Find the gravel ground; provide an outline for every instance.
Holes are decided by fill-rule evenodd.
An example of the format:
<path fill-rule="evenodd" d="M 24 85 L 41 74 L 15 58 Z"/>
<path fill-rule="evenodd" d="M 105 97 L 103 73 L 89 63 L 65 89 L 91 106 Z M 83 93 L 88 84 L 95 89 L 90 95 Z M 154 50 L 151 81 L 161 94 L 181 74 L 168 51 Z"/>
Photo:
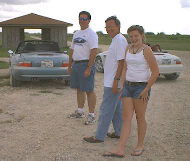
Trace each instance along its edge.
<path fill-rule="evenodd" d="M 137 139 L 137 128 L 135 119 L 133 120 L 131 134 L 125 149 L 126 157 L 123 159 L 106 158 L 102 157 L 103 152 L 108 151 L 114 147 L 119 140 L 106 138 L 104 143 L 94 144 L 90 144 L 82 141 L 82 137 L 94 135 L 97 123 L 88 127 L 84 125 L 84 119 L 71 119 L 67 118 L 68 114 L 74 111 L 76 107 L 76 95 L 75 91 L 66 86 L 60 81 L 23 83 L 21 87 L 15 88 L 8 86 L 0 86 L 0 161 L 113 161 L 117 160 L 134 161 L 189 161 L 190 155 L 190 101 L 189 97 L 190 83 L 190 52 L 169 51 L 173 54 L 181 57 L 184 66 L 184 70 L 177 81 L 170 81 L 160 77 L 152 88 L 151 96 L 146 115 L 148 126 L 147 134 L 145 140 L 145 151 L 141 157 L 133 157 L 129 155 L 135 147 Z M 95 78 L 95 90 L 97 97 L 97 104 L 95 112 L 96 118 L 98 118 L 99 108 L 102 100 L 103 90 L 103 74 L 97 72 Z M 7 70 L 1 71 L 0 69 L 0 73 L 7 74 Z M 85 105 L 85 111 L 87 115 L 87 105 Z M 6 77 L 3 81 L 9 81 Z M 112 126 L 109 131 L 113 131 Z"/>

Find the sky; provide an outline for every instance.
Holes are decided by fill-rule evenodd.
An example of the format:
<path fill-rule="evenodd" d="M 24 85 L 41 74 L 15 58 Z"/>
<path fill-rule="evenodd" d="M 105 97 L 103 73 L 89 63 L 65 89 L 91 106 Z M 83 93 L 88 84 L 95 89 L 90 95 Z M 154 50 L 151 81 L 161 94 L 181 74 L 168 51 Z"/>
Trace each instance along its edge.
<path fill-rule="evenodd" d="M 74 25 L 68 28 L 68 32 L 71 33 L 76 30 L 80 29 L 78 22 L 78 16 L 79 12 L 84 10 L 90 12 L 92 17 L 90 24 L 90 27 L 95 31 L 101 31 L 106 34 L 105 27 L 105 19 L 111 16 L 117 16 L 121 23 L 121 33 L 126 34 L 128 28 L 132 25 L 139 25 L 143 26 L 146 32 L 152 32 L 156 34 L 162 32 L 166 34 L 174 34 L 178 33 L 186 35 L 190 35 L 190 0 L 0 0 L 0 22 L 28 14 L 33 13 L 73 24 Z M 27 30 L 27 32 L 39 32 L 39 30 Z M 2 31 L 1 27 L 0 31 Z"/>

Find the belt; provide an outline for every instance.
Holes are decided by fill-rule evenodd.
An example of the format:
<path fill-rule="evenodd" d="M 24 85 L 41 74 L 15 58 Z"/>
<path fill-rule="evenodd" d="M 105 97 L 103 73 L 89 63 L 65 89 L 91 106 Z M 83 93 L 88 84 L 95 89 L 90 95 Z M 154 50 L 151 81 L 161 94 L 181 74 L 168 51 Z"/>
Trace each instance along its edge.
<path fill-rule="evenodd" d="M 75 61 L 73 62 L 77 63 L 90 62 L 88 61 L 90 60 L 81 60 L 77 61 Z"/>
<path fill-rule="evenodd" d="M 139 85 L 147 84 L 147 82 L 135 82 L 125 81 L 126 84 L 130 86 L 134 86 Z"/>

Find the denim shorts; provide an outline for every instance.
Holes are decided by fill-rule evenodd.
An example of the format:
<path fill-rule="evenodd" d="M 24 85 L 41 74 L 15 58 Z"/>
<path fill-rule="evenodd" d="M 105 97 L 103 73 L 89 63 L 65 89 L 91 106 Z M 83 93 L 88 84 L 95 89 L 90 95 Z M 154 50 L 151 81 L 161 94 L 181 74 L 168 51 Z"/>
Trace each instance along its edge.
<path fill-rule="evenodd" d="M 146 88 L 147 84 L 146 83 L 135 85 L 129 85 L 126 83 L 125 82 L 122 92 L 122 97 L 127 97 L 138 98 L 142 91 Z M 150 97 L 151 89 L 149 89 L 148 94 L 149 98 Z"/>
<path fill-rule="evenodd" d="M 88 66 L 88 62 L 84 62 L 76 63 L 74 62 L 72 65 L 70 80 L 70 87 L 75 89 L 79 89 L 84 92 L 86 92 L 93 91 L 94 89 L 94 81 L 95 69 L 95 65 L 92 66 L 91 71 L 91 75 L 86 78 L 84 77 L 84 73 Z"/>

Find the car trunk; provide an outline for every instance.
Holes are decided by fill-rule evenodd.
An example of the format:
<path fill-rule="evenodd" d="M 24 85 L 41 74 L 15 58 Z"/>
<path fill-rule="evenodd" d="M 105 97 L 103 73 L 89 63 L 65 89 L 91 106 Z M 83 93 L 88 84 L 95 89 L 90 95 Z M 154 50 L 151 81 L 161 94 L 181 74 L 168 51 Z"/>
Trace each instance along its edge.
<path fill-rule="evenodd" d="M 174 56 L 164 53 L 154 53 L 155 56 L 158 64 L 161 65 L 166 65 L 175 64 L 175 63 L 172 58 Z"/>
<path fill-rule="evenodd" d="M 32 63 L 32 67 L 62 67 L 62 65 L 64 62 L 68 62 L 68 55 L 61 53 L 45 52 L 38 52 L 34 53 L 22 53 L 21 56 L 22 61 L 26 61 L 27 63 L 27 61 Z"/>

